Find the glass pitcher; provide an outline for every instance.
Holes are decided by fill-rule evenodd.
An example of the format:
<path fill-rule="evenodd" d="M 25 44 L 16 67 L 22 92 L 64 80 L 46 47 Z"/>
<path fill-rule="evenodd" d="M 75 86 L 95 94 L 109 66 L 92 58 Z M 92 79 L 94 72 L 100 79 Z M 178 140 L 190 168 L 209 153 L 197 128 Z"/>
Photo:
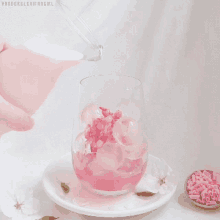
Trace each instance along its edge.
<path fill-rule="evenodd" d="M 34 38 L 29 39 L 25 44 L 28 49 L 56 60 L 76 60 L 97 61 L 101 60 L 102 56 L 103 47 L 93 32 L 93 26 L 92 29 L 85 20 L 93 17 L 87 14 L 91 10 L 83 10 L 79 6 L 83 6 L 88 9 L 88 0 L 86 0 L 87 4 L 85 4 L 85 1 L 81 2 L 75 2 L 67 0 L 57 0 L 52 8 L 46 11 L 44 15 L 42 15 L 43 19 L 41 17 L 42 23 L 40 29 L 41 34 L 37 34 Z"/>
<path fill-rule="evenodd" d="M 69 8 L 65 3 L 64 1 L 61 1 L 57 3 L 57 8 L 60 13 L 63 17 L 68 23 L 69 26 L 72 31 L 77 33 L 84 41 L 88 46 L 84 51 L 84 58 L 82 59 L 89 61 L 97 61 L 101 59 L 103 46 L 99 44 L 97 40 L 93 34 L 91 30 L 82 17 L 78 16 L 74 13 L 74 10 Z"/>
<path fill-rule="evenodd" d="M 40 38 L 44 38 L 44 43 L 41 39 L 41 45 L 43 44 L 45 48 L 41 48 L 41 51 L 51 50 L 51 47 L 56 53 L 60 48 L 60 53 L 66 53 L 65 49 L 79 52 L 84 55 L 82 60 L 93 61 L 97 61 L 101 59 L 103 46 L 99 44 L 98 40 L 89 26 L 85 20 L 83 15 L 87 12 L 79 7 L 80 4 L 87 8 L 89 4 L 85 2 L 72 2 L 68 0 L 59 0 L 55 2 L 55 6 L 47 15 L 44 20 L 43 29 Z"/>
<path fill-rule="evenodd" d="M 142 86 L 140 80 L 128 76 L 104 75 L 96 75 L 81 80 L 80 85 L 79 112 L 78 116 L 77 137 L 74 136 L 72 146 L 72 159 L 73 165 L 76 175 L 84 187 L 97 194 L 113 196 L 127 193 L 133 190 L 144 174 L 146 169 L 148 154 L 147 140 L 144 131 Z"/>

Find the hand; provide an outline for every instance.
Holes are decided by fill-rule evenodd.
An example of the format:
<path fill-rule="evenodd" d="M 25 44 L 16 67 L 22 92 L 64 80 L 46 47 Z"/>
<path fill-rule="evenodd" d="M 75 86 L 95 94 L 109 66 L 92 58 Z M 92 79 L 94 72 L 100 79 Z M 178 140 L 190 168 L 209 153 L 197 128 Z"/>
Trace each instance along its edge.
<path fill-rule="evenodd" d="M 32 129 L 34 125 L 34 122 L 32 118 L 26 113 L 22 110 L 14 106 L 10 103 L 6 101 L 3 97 L 0 96 L 0 137 L 4 134 L 12 130 L 19 131 L 26 131 Z"/>
<path fill-rule="evenodd" d="M 22 110 L 14 106 L 11 103 L 7 102 L 0 94 L 0 137 L 4 134 L 12 130 L 21 131 L 25 131 L 29 130 L 34 126 L 34 122 L 32 118 L 26 113 Z M 8 49 L 8 45 L 6 44 L 4 39 L 0 36 L 0 52 L 2 52 L 7 49 Z"/>
<path fill-rule="evenodd" d="M 26 131 L 31 129 L 34 125 L 34 121 L 30 117 L 42 104 L 55 84 L 58 78 L 64 70 L 65 70 L 80 63 L 80 61 L 56 61 L 46 57 L 38 55 L 22 47 L 16 48 L 12 47 L 4 41 L 0 35 L 0 136 L 12 130 L 21 131 Z"/>
<path fill-rule="evenodd" d="M 42 55 L 36 54 L 32 52 L 25 48 L 20 47 L 18 48 L 12 47 L 7 44 L 3 47 L 7 49 L 0 53 L 0 95 L 6 100 L 15 106 L 21 109 L 29 114 L 33 114 L 42 104 L 45 100 L 48 95 L 53 88 L 57 80 L 63 71 L 67 69 L 80 63 L 82 61 L 56 61 Z"/>

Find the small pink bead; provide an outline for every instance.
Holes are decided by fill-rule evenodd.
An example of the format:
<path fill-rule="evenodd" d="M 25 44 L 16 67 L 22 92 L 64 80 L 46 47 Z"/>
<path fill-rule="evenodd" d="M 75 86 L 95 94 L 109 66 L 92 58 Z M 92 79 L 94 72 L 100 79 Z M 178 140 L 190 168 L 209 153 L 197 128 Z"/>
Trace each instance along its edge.
<path fill-rule="evenodd" d="M 207 189 L 206 189 L 202 191 L 201 196 L 204 197 L 207 195 Z"/>
<path fill-rule="evenodd" d="M 202 203 L 202 201 L 199 197 L 196 201 L 196 202 L 201 203 Z"/>
<path fill-rule="evenodd" d="M 210 205 L 216 205 L 216 201 L 210 201 L 205 204 L 209 206 Z"/>
<path fill-rule="evenodd" d="M 200 194 L 199 193 L 197 190 L 193 190 L 193 194 L 196 195 Z"/>
<path fill-rule="evenodd" d="M 201 184 L 203 182 L 200 178 L 197 182 L 197 184 Z"/>
<path fill-rule="evenodd" d="M 204 189 L 205 188 L 201 187 L 197 189 L 199 191 L 197 192 L 202 192 Z"/>
<path fill-rule="evenodd" d="M 188 194 L 191 195 L 193 195 L 193 191 L 191 189 Z"/>
<path fill-rule="evenodd" d="M 203 172 L 204 175 L 211 179 L 211 175 L 210 172 L 209 172 L 205 170 Z"/>
<path fill-rule="evenodd" d="M 205 204 L 206 202 L 206 201 L 202 199 L 201 202 L 201 204 Z"/>
<path fill-rule="evenodd" d="M 217 201 L 217 197 L 215 196 L 214 195 L 211 199 L 214 201 Z"/>
<path fill-rule="evenodd" d="M 207 202 L 210 202 L 210 197 L 208 195 L 205 199 L 207 204 Z"/>
<path fill-rule="evenodd" d="M 197 170 L 194 174 L 194 175 L 199 176 L 200 176 L 200 174 Z"/>
<path fill-rule="evenodd" d="M 213 188 L 216 190 L 218 190 L 218 186 L 217 185 L 213 185 Z"/>
<path fill-rule="evenodd" d="M 189 196 L 192 200 L 195 199 L 199 199 L 200 197 L 200 195 L 189 195 Z"/>

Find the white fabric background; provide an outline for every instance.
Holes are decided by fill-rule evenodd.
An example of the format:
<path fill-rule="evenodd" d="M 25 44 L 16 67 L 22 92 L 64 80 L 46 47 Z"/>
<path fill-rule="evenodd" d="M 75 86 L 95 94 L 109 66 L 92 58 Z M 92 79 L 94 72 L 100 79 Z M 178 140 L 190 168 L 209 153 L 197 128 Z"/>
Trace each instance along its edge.
<path fill-rule="evenodd" d="M 104 46 L 103 60 L 96 63 L 85 63 L 69 70 L 62 74 L 55 88 L 44 104 L 35 115 L 36 125 L 33 130 L 23 133 L 12 132 L 2 137 L 0 145 L 1 174 L 6 180 L 12 180 L 20 184 L 25 181 L 31 181 L 40 177 L 46 165 L 51 161 L 70 151 L 73 116 L 77 113 L 78 81 L 86 76 L 96 74 L 125 74 L 138 77 L 142 80 L 145 94 L 147 125 L 148 135 L 152 142 L 151 153 L 156 156 L 164 158 L 172 168 L 176 170 L 179 176 L 179 184 L 177 192 L 169 204 L 151 213 L 133 219 L 220 219 L 220 212 L 206 212 L 194 208 L 184 201 L 183 192 L 184 181 L 189 174 L 197 169 L 207 168 L 220 170 L 220 123 L 219 119 L 220 107 L 220 93 L 219 89 L 220 77 L 220 20 L 219 16 L 220 4 L 218 0 L 207 1 L 191 0 L 139 0 L 116 0 L 112 1 L 95 1 L 92 10 L 84 16 L 90 16 L 87 22 L 93 29 L 98 39 Z M 14 45 L 23 43 L 35 36 L 45 32 L 49 33 L 54 27 L 53 19 L 42 20 L 48 15 L 48 8 L 42 7 L 25 8 L 19 7 L 10 8 L 0 7 L 0 33 Z M 68 44 L 67 36 L 62 36 L 66 41 L 61 42 L 58 34 L 62 26 L 57 25 L 57 35 L 51 34 L 51 42 Z M 85 217 L 75 215 L 75 219 L 85 219 Z M 66 215 L 63 219 L 70 219 L 71 214 Z M 102 8 L 98 8 L 98 2 L 102 2 Z M 88 2 L 84 0 L 79 7 Z"/>

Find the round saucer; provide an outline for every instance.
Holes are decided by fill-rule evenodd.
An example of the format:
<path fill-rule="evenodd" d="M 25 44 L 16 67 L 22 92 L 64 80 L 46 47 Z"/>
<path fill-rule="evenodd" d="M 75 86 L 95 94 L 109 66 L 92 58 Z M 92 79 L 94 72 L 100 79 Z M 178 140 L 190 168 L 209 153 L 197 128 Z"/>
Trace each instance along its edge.
<path fill-rule="evenodd" d="M 84 188 L 78 180 L 74 172 L 72 165 L 72 161 L 71 154 L 68 154 L 60 159 L 51 163 L 46 169 L 44 173 L 42 181 L 45 191 L 50 198 L 57 204 L 69 210 L 77 213 L 86 215 L 90 216 L 103 217 L 121 217 L 132 216 L 141 214 L 149 212 L 158 208 L 168 202 L 174 194 L 176 189 L 176 185 L 172 188 L 173 189 L 165 194 L 156 193 L 158 194 L 147 194 L 147 196 L 141 196 L 133 192 L 126 194 L 114 197 L 107 197 L 98 195 L 91 193 Z M 157 162 L 159 158 L 149 155 L 149 163 L 153 162 Z M 65 186 L 67 190 L 63 190 L 63 186 L 62 188 L 61 185 Z"/>

